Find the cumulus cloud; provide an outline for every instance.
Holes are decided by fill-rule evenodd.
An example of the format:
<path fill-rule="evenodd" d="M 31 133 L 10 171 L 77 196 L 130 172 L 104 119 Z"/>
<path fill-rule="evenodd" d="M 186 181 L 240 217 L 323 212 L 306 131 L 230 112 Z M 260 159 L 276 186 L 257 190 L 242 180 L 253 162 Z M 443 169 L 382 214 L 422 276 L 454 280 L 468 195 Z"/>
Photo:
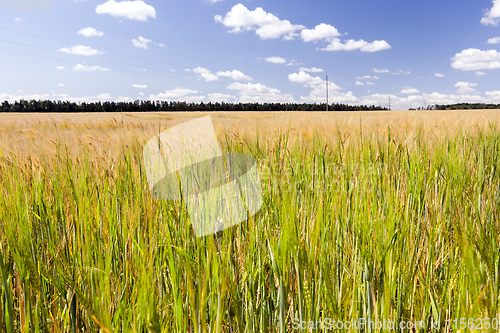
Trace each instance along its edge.
<path fill-rule="evenodd" d="M 141 36 L 140 35 L 137 39 L 133 39 L 131 40 L 134 46 L 135 47 L 144 49 L 148 49 L 148 42 L 149 44 L 152 40 L 147 39 Z"/>
<path fill-rule="evenodd" d="M 484 15 L 481 20 L 482 25 L 489 25 L 496 26 L 498 25 L 498 21 L 500 18 L 500 0 L 493 0 L 493 5 L 491 9 L 486 11 Z"/>
<path fill-rule="evenodd" d="M 409 87 L 407 87 L 401 90 L 402 95 L 403 94 L 416 94 L 420 93 L 418 89 Z"/>
<path fill-rule="evenodd" d="M 439 73 L 437 73 L 436 72 L 435 77 L 441 78 L 445 76 L 444 75 Z"/>
<path fill-rule="evenodd" d="M 380 78 L 376 76 L 364 75 L 366 76 L 360 77 L 360 76 L 356 78 L 359 80 L 372 79 L 377 80 Z"/>
<path fill-rule="evenodd" d="M 133 84 L 132 87 L 137 88 L 146 89 L 147 87 L 147 85 L 135 84 Z"/>
<path fill-rule="evenodd" d="M 106 2 L 97 6 L 95 10 L 97 14 L 108 14 L 116 17 L 130 19 L 130 20 L 147 21 L 149 17 L 156 19 L 156 12 L 154 6 L 148 5 L 143 1 L 138 0 L 136 1 L 123 1 L 117 2 L 113 0 L 110 0 Z"/>
<path fill-rule="evenodd" d="M 490 50 L 486 51 L 470 48 L 456 54 L 452 59 L 452 68 L 459 69 L 465 71 L 470 70 L 474 70 L 495 69 L 500 68 L 500 53 L 495 50 Z"/>
<path fill-rule="evenodd" d="M 286 63 L 286 59 L 282 58 L 283 57 L 271 56 L 273 57 L 269 57 L 265 58 L 265 61 L 268 62 L 277 64 L 281 64 Z"/>
<path fill-rule="evenodd" d="M 104 35 L 104 33 L 95 29 L 91 27 L 87 27 L 78 31 L 78 34 L 82 35 L 86 37 L 99 37 Z"/>
<path fill-rule="evenodd" d="M 490 44 L 499 44 L 500 42 L 500 37 L 494 37 L 496 38 L 492 38 L 488 39 L 487 43 Z"/>
<path fill-rule="evenodd" d="M 219 93 L 212 93 L 208 94 L 208 100 L 211 102 L 220 102 L 224 101 L 227 102 L 235 99 L 236 97 L 232 95 L 230 95 Z"/>
<path fill-rule="evenodd" d="M 187 95 L 194 94 L 198 93 L 198 91 L 184 88 L 176 88 L 172 90 L 166 90 L 165 93 L 160 93 L 156 95 L 151 94 L 150 97 L 151 100 L 173 100 L 186 97 Z"/>
<path fill-rule="evenodd" d="M 226 72 L 221 71 L 217 72 L 217 75 L 220 76 L 225 77 L 229 77 L 235 80 L 236 81 L 251 81 L 252 79 L 253 78 L 247 75 L 246 75 L 240 71 L 236 70 L 232 70 L 234 71 L 224 71 Z"/>
<path fill-rule="evenodd" d="M 317 85 L 322 85 L 324 81 L 323 80 L 322 78 L 318 77 L 314 77 L 307 73 L 303 71 L 299 71 L 299 73 L 294 73 L 289 75 L 288 77 L 289 81 L 297 83 L 300 83 L 310 87 Z"/>
<path fill-rule="evenodd" d="M 474 74 L 477 76 L 482 76 L 486 75 L 486 73 L 479 71 Z"/>
<path fill-rule="evenodd" d="M 310 68 L 306 68 L 303 67 L 299 68 L 299 71 L 310 72 L 322 72 L 325 70 L 318 68 L 314 67 Z"/>
<path fill-rule="evenodd" d="M 211 72 L 211 71 L 205 68 L 201 67 L 198 67 L 193 69 L 193 72 L 200 75 L 206 82 L 218 81 L 218 76 L 212 73 Z"/>
<path fill-rule="evenodd" d="M 355 85 L 356 83 L 356 86 L 360 86 L 364 85 L 364 83 L 360 81 L 356 81 Z"/>
<path fill-rule="evenodd" d="M 250 102 L 264 102 L 291 103 L 295 102 L 291 94 L 281 94 L 279 89 L 268 87 L 259 83 L 246 83 L 234 82 L 227 87 L 228 89 L 233 90 L 239 91 L 239 95 L 238 100 L 243 103 Z"/>
<path fill-rule="evenodd" d="M 76 46 L 62 48 L 57 51 L 61 52 L 65 52 L 64 53 L 77 55 L 84 56 L 89 56 L 103 54 L 104 52 L 99 50 L 93 49 L 93 48 L 89 46 L 79 45 L 74 45 Z"/>
<path fill-rule="evenodd" d="M 105 71 L 109 71 L 109 68 L 107 68 L 99 66 L 91 66 L 84 64 L 82 64 L 78 63 L 78 64 L 74 66 L 73 71 L 78 72 L 86 72 Z"/>
<path fill-rule="evenodd" d="M 286 40 L 293 39 L 298 35 L 295 31 L 305 28 L 303 25 L 295 25 L 286 20 L 281 20 L 276 16 L 270 13 L 265 12 L 260 6 L 253 11 L 248 10 L 243 4 L 236 4 L 223 18 L 220 14 L 214 17 L 215 21 L 220 23 L 229 28 L 231 33 L 237 33 L 255 30 L 256 35 L 263 39 L 279 38 L 282 37 Z"/>
<path fill-rule="evenodd" d="M 462 82 L 457 82 L 454 86 L 458 88 L 457 93 L 460 94 L 467 94 L 475 92 L 475 87 L 478 85 L 475 83 L 464 82 L 460 81 Z"/>
<path fill-rule="evenodd" d="M 322 23 L 318 25 L 313 29 L 303 29 L 300 34 L 302 40 L 306 42 L 316 42 L 322 40 L 330 41 L 337 37 L 342 35 L 333 25 Z"/>
<path fill-rule="evenodd" d="M 347 42 L 343 42 L 338 38 L 334 38 L 325 48 L 321 48 L 318 50 L 329 51 L 348 51 L 359 50 L 363 52 L 375 52 L 383 50 L 389 49 L 392 47 L 384 40 L 377 40 L 373 42 L 367 42 L 363 40 L 355 40 L 351 39 L 346 41 Z"/>
<path fill-rule="evenodd" d="M 391 72 L 387 69 L 381 69 L 373 68 L 372 70 L 376 73 L 389 73 Z"/>

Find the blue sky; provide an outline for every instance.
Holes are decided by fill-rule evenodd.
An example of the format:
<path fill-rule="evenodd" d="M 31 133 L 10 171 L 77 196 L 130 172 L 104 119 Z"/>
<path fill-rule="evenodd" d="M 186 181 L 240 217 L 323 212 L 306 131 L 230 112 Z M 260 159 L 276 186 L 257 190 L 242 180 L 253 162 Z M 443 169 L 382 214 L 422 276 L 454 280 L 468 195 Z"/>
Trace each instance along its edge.
<path fill-rule="evenodd" d="M 88 101 L 178 100 L 191 102 L 294 102 L 325 103 L 325 75 L 330 79 L 330 103 L 362 104 L 387 106 L 390 95 L 392 109 L 416 108 L 424 105 L 466 102 L 500 103 L 500 0 L 410 1 L 393 0 L 307 1 L 183 0 L 141 1 L 86 0 L 27 1 L 33 8 L 22 7 L 23 1 L 0 3 L 0 100 L 41 99 Z"/>

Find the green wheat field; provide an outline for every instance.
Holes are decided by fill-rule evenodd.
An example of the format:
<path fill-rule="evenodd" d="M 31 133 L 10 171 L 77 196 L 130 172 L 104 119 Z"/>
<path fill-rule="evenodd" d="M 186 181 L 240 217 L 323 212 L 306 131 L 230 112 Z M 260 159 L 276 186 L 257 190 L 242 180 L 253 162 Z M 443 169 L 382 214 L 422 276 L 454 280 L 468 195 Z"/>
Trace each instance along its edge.
<path fill-rule="evenodd" d="M 264 203 L 257 215 L 236 226 L 210 236 L 196 238 L 184 203 L 152 199 L 143 167 L 142 150 L 144 143 L 162 130 L 205 114 L 143 116 L 129 114 L 77 119 L 67 115 L 43 120 L 39 114 L 26 120 L 2 116 L 0 156 L 0 332 L 330 332 L 324 323 L 366 320 L 396 323 L 393 328 L 368 327 L 330 328 L 340 332 L 495 332 L 500 325 L 500 169 L 500 125 L 495 112 L 484 118 L 477 113 L 436 113 L 434 118 L 407 112 L 400 116 L 368 113 L 297 115 L 211 114 L 222 151 L 249 153 L 258 161 Z M 401 322 L 421 323 L 425 326 L 399 328 Z"/>

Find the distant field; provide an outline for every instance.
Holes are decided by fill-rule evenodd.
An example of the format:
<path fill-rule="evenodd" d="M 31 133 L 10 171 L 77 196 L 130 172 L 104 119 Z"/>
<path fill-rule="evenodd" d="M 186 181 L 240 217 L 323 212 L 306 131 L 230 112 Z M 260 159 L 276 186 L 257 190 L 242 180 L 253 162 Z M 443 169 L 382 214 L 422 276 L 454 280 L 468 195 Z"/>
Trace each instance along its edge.
<path fill-rule="evenodd" d="M 294 112 L 67 114 L 0 114 L 0 332 L 302 332 L 327 331 L 333 321 L 358 324 L 358 329 L 339 330 L 354 332 L 455 332 L 460 329 L 496 332 L 500 326 L 500 110 L 468 111 Z M 259 213 L 244 222 L 215 235 L 196 239 L 184 203 L 152 199 L 142 165 L 142 146 L 163 129 L 206 115 L 211 115 L 222 150 L 252 154 L 258 162 L 264 203 Z M 361 320 L 394 324 L 393 329 L 359 327 Z"/>

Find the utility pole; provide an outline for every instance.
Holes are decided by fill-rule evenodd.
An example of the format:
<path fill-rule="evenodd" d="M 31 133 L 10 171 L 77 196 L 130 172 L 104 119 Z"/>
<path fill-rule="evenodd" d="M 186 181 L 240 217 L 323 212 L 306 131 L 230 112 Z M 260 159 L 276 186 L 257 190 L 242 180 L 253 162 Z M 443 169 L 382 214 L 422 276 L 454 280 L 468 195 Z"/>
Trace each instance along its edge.
<path fill-rule="evenodd" d="M 328 113 L 328 102 L 329 104 L 328 95 L 328 76 L 326 76 L 326 110 Z"/>
<path fill-rule="evenodd" d="M 389 110 L 391 110 L 391 105 L 390 94 L 389 97 Z"/>

